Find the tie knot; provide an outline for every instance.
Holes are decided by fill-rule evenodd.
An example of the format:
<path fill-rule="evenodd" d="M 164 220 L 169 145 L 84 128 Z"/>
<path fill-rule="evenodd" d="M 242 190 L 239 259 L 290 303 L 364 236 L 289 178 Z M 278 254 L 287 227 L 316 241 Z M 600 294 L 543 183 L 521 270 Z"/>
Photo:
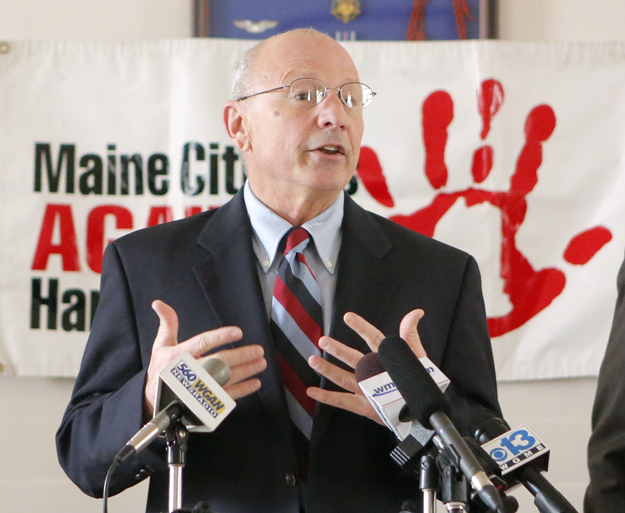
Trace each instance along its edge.
<path fill-rule="evenodd" d="M 306 248 L 310 239 L 310 235 L 308 231 L 302 227 L 298 227 L 290 232 L 287 236 L 286 245 L 284 253 L 285 255 L 293 251 L 300 253 Z"/>

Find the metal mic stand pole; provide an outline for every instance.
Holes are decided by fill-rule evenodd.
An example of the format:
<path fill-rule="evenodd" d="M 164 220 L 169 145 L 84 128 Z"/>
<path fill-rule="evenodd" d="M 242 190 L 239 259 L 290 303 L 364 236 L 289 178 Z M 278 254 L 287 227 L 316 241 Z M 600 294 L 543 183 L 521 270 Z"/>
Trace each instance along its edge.
<path fill-rule="evenodd" d="M 168 511 L 171 513 L 182 508 L 182 473 L 186 460 L 187 441 L 189 433 L 187 429 L 183 423 L 179 421 L 170 425 L 166 432 L 167 442 L 167 456 L 169 472 Z"/>
<path fill-rule="evenodd" d="M 420 464 L 419 487 L 422 492 L 423 500 L 423 513 L 436 513 L 436 495 L 439 485 L 439 473 L 435 458 L 428 453 L 426 453 L 421 457 Z"/>

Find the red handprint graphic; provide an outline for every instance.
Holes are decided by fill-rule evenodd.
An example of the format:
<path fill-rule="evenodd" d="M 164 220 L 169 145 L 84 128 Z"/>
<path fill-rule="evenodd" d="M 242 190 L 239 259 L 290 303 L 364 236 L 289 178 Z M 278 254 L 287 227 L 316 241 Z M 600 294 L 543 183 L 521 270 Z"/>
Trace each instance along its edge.
<path fill-rule="evenodd" d="M 516 238 L 527 212 L 527 198 L 538 182 L 538 172 L 542 163 L 543 144 L 550 138 L 556 126 L 556 117 L 552 107 L 543 104 L 534 107 L 527 116 L 524 127 L 525 141 L 517 159 L 508 190 L 494 191 L 476 187 L 487 178 L 492 169 L 494 150 L 490 145 L 482 145 L 474 151 L 471 170 L 475 186 L 453 192 L 438 192 L 428 205 L 408 215 L 394 215 L 391 219 L 409 228 L 432 237 L 436 226 L 459 198 L 464 198 L 467 207 L 487 203 L 498 209 L 501 215 L 501 248 L 500 275 L 504 283 L 503 290 L 509 299 L 512 308 L 503 316 L 489 317 L 488 322 L 491 337 L 501 336 L 521 326 L 547 307 L 565 289 L 566 277 L 562 271 L 552 267 L 536 270 L 518 248 Z M 422 106 L 422 121 L 425 156 L 425 175 L 434 191 L 446 186 L 448 174 L 445 158 L 448 130 L 454 115 L 452 97 L 446 91 L 435 91 L 426 98 Z M 394 203 L 388 188 L 379 159 L 371 148 L 362 147 L 358 171 L 358 176 L 374 199 L 384 206 L 392 207 Z M 586 264 L 613 236 L 605 227 L 598 226 L 584 231 L 571 239 L 563 255 L 567 262 L 578 265 Z M 485 140 L 489 134 L 491 122 L 504 102 L 504 90 L 500 82 L 490 79 L 483 82 L 478 92 L 478 111 L 482 120 L 481 140 Z"/>

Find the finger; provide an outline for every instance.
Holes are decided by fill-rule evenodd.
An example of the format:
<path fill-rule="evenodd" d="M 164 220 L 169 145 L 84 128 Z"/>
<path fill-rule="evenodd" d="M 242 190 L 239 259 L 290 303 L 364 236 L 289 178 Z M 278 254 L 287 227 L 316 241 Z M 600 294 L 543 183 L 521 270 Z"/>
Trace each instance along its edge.
<path fill-rule="evenodd" d="M 328 336 L 323 336 L 319 341 L 319 347 L 325 351 L 338 359 L 352 368 L 355 369 L 363 354 L 358 350 L 351 348 L 340 342 Z"/>
<path fill-rule="evenodd" d="M 159 318 L 159 326 L 152 350 L 154 351 L 166 346 L 174 346 L 177 344 L 178 322 L 178 318 L 174 309 L 159 299 L 152 302 L 153 309 Z"/>
<path fill-rule="evenodd" d="M 362 338 L 368 345 L 372 351 L 377 351 L 380 343 L 385 337 L 378 329 L 359 315 L 352 312 L 349 312 L 344 315 L 344 322 Z"/>
<path fill-rule="evenodd" d="M 220 358 L 225 363 L 232 369 L 240 365 L 244 365 L 260 359 L 264 357 L 264 349 L 259 345 L 255 344 L 253 345 L 243 346 L 232 349 L 223 350 L 213 354 L 211 356 Z"/>
<path fill-rule="evenodd" d="M 361 394 L 359 386 L 357 384 L 354 374 L 343 369 L 342 369 L 318 356 L 314 355 L 308 358 L 309 365 L 317 372 L 345 390 L 349 391 L 356 394 Z"/>
<path fill-rule="evenodd" d="M 227 383 L 229 385 L 233 385 L 246 380 L 258 374 L 267 368 L 267 362 L 263 357 L 254 361 L 245 364 L 229 367 L 231 371 L 230 377 Z"/>
<path fill-rule="evenodd" d="M 404 316 L 400 324 L 399 330 L 401 338 L 405 340 L 417 357 L 421 358 L 427 356 L 427 354 L 421 342 L 417 327 L 420 320 L 424 315 L 424 311 L 420 309 L 415 309 Z"/>
<path fill-rule="evenodd" d="M 226 326 L 201 333 L 179 344 L 181 351 L 186 351 L 197 358 L 201 356 L 205 353 L 220 346 L 240 340 L 243 335 L 242 330 L 235 326 Z"/>
<path fill-rule="evenodd" d="M 223 387 L 224 389 L 232 399 L 236 400 L 251 394 L 257 391 L 261 386 L 261 382 L 258 378 L 254 378 L 232 385 L 227 385 Z"/>
<path fill-rule="evenodd" d="M 311 387 L 307 389 L 307 395 L 317 401 L 370 418 L 380 424 L 384 424 L 365 397 L 358 395 L 342 392 L 330 391 L 315 387 Z"/>

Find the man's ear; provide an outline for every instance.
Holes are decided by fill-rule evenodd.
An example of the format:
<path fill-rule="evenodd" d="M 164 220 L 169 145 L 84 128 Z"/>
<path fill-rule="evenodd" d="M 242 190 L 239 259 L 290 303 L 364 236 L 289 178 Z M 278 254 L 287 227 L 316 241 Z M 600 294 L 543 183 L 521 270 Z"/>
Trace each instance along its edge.
<path fill-rule="evenodd" d="M 243 153 L 251 149 L 251 144 L 250 135 L 244 115 L 243 109 L 239 103 L 234 101 L 227 101 L 224 107 L 224 122 L 229 135 L 239 150 L 239 151 Z"/>

